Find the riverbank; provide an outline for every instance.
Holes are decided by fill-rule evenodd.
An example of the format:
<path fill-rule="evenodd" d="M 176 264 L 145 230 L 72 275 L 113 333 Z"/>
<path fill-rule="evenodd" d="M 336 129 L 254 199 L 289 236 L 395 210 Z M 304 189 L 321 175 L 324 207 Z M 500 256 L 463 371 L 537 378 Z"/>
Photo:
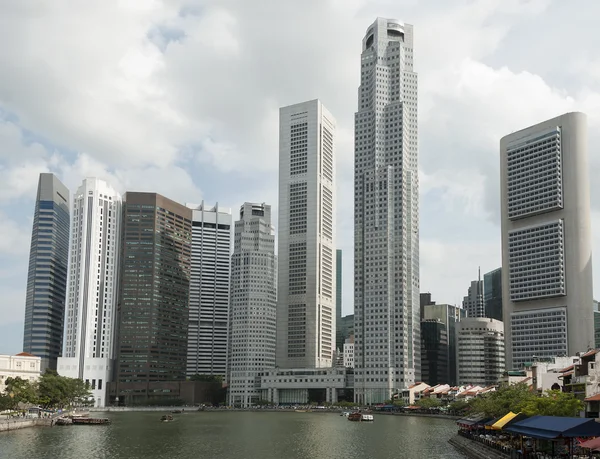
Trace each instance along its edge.
<path fill-rule="evenodd" d="M 53 421 L 52 419 L 46 418 L 16 418 L 12 419 L 0 420 L 0 432 L 11 431 L 30 427 L 41 426 L 51 426 Z"/>
<path fill-rule="evenodd" d="M 463 454 L 472 459 L 509 459 L 510 456 L 485 445 L 463 437 L 456 435 L 448 440 L 450 444 Z"/>

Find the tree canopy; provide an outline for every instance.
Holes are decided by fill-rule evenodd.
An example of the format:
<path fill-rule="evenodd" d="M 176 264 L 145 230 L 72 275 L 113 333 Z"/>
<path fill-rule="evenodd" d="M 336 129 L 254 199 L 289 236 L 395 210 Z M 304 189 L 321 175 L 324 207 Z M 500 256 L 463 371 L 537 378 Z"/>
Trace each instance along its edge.
<path fill-rule="evenodd" d="M 415 403 L 418 406 L 425 409 L 439 408 L 442 404 L 440 400 L 436 398 L 430 397 L 426 397 L 428 398 L 422 398 Z"/>

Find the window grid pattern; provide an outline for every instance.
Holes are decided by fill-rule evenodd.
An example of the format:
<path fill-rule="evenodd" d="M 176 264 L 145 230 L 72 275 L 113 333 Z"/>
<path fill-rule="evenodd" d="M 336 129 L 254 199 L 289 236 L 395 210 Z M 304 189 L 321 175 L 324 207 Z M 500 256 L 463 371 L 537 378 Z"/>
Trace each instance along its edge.
<path fill-rule="evenodd" d="M 300 182 L 298 183 L 293 183 L 289 185 L 289 201 L 290 205 L 289 218 L 290 234 L 294 235 L 297 234 L 305 234 L 307 230 L 307 182 Z"/>
<path fill-rule="evenodd" d="M 508 217 L 513 220 L 527 216 L 563 208 L 562 194 L 561 145 L 560 129 L 556 128 L 552 132 L 515 146 L 507 148 L 508 202 Z"/>
<path fill-rule="evenodd" d="M 537 226 L 509 232 L 509 278 L 510 296 L 512 301 L 522 301 L 534 299 L 566 295 L 564 255 L 564 240 L 563 219 Z"/>
<path fill-rule="evenodd" d="M 304 174 L 307 173 L 308 167 L 308 125 L 307 121 L 302 123 L 297 124 L 290 126 L 290 175 Z"/>
<path fill-rule="evenodd" d="M 565 307 L 519 312 L 512 312 L 511 317 L 511 324 L 513 363 L 517 368 L 527 362 L 531 362 L 534 356 L 539 357 L 567 356 L 567 313 Z"/>

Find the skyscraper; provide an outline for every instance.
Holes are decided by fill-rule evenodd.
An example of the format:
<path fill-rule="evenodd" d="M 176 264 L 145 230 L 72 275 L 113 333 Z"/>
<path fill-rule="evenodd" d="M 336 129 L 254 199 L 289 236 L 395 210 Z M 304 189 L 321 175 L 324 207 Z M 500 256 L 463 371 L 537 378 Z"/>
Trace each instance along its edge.
<path fill-rule="evenodd" d="M 187 361 L 187 376 L 199 374 L 226 377 L 229 318 L 229 295 L 232 215 L 230 209 L 222 208 L 217 205 L 208 208 L 203 202 L 200 206 L 188 205 L 193 211 L 192 222 L 192 249 L 189 306 L 188 352 Z"/>
<path fill-rule="evenodd" d="M 337 248 L 336 253 L 336 349 L 342 351 L 344 346 L 345 338 L 343 335 L 341 327 L 342 323 L 342 250 Z"/>
<path fill-rule="evenodd" d="M 255 379 L 263 369 L 275 367 L 276 339 L 276 309 L 277 303 L 276 290 L 277 268 L 276 264 L 274 228 L 271 224 L 271 206 L 264 204 L 244 203 L 240 211 L 240 220 L 235 222 L 234 249 L 232 260 L 230 318 L 230 335 L 228 379 L 229 405 L 247 407 L 258 402 L 259 392 L 255 387 Z"/>
<path fill-rule="evenodd" d="M 508 369 L 517 368 L 534 358 L 573 355 L 594 346 L 591 249 L 590 199 L 587 150 L 587 117 L 581 113 L 569 113 L 505 136 L 500 142 L 503 312 L 505 329 Z"/>
<path fill-rule="evenodd" d="M 505 370 L 505 354 L 504 331 L 503 323 L 494 319 L 484 318 L 467 318 L 457 323 L 457 350 L 458 384 L 463 385 L 471 384 L 475 385 L 486 386 L 497 384 L 500 380 Z"/>
<path fill-rule="evenodd" d="M 440 384 L 448 384 L 450 380 L 449 367 L 449 346 L 447 333 L 448 329 L 447 325 L 439 319 L 423 319 L 421 322 L 421 328 L 422 350 L 421 355 L 422 359 L 421 363 L 422 373 L 421 380 L 432 386 Z"/>
<path fill-rule="evenodd" d="M 185 380 L 187 353 L 187 331 L 192 242 L 192 210 L 156 193 L 129 192 L 125 194 L 123 217 L 123 252 L 120 289 L 117 364 L 116 389 L 113 396 L 118 397 L 121 404 L 142 403 L 154 397 L 172 398 L 167 388 L 151 384 Z"/>
<path fill-rule="evenodd" d="M 463 299 L 463 308 L 466 312 L 468 317 L 474 318 L 479 317 L 485 317 L 485 310 L 483 292 L 483 281 L 479 280 L 472 281 L 466 296 Z"/>
<path fill-rule="evenodd" d="M 23 351 L 41 357 L 41 371 L 44 372 L 47 368 L 56 369 L 56 362 L 62 350 L 68 263 L 70 219 L 69 191 L 53 174 L 41 173 L 39 179 L 34 214 L 28 273 L 24 328 Z"/>
<path fill-rule="evenodd" d="M 86 178 L 78 189 L 73 199 L 73 216 L 68 296 L 67 303 L 64 357 L 58 359 L 58 373 L 64 376 L 82 379 L 89 382 L 96 406 L 105 406 L 107 383 L 111 381 L 115 354 L 116 311 L 118 295 L 118 272 L 120 259 L 121 221 L 121 196 L 105 181 L 94 178 Z"/>
<path fill-rule="evenodd" d="M 319 368 L 332 366 L 335 347 L 336 319 L 335 312 L 336 302 L 335 208 L 335 120 L 318 99 L 280 108 L 279 155 L 279 205 L 277 337 L 277 365 L 281 368 Z"/>
<path fill-rule="evenodd" d="M 498 320 L 503 321 L 502 306 L 502 268 L 498 268 L 490 272 L 484 274 L 483 284 L 485 317 L 492 318 Z"/>
<path fill-rule="evenodd" d="M 419 228 L 419 218 L 417 116 L 417 76 L 413 69 L 413 26 L 392 19 L 378 18 L 367 30 L 363 39 L 361 59 L 361 83 L 359 89 L 358 110 L 355 116 L 355 337 L 355 401 L 361 404 L 379 403 L 392 398 L 393 394 L 415 382 L 420 376 Z"/>

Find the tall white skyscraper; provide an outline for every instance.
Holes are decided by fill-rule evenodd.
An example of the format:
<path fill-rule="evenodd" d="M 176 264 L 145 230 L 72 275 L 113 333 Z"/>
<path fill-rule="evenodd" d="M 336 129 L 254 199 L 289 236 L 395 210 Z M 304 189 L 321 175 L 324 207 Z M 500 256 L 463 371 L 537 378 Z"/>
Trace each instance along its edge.
<path fill-rule="evenodd" d="M 247 407 L 258 402 L 259 392 L 255 384 L 255 378 L 262 370 L 275 367 L 276 337 L 276 286 L 277 273 L 274 230 L 271 221 L 271 206 L 266 204 L 244 203 L 240 211 L 240 220 L 235 222 L 234 249 L 231 265 L 230 335 L 228 379 L 229 405 Z"/>
<path fill-rule="evenodd" d="M 71 249 L 67 301 L 64 357 L 58 359 L 57 369 L 59 374 L 69 377 L 82 379 L 89 383 L 97 406 L 104 406 L 106 402 L 106 388 L 111 380 L 116 346 L 116 312 L 118 297 L 118 277 L 121 231 L 121 195 L 104 181 L 94 178 L 86 178 L 73 197 L 71 236 Z"/>
<path fill-rule="evenodd" d="M 187 205 L 193 210 L 192 225 L 192 248 L 189 311 L 188 342 L 187 375 L 192 376 L 198 374 L 226 377 L 229 311 L 229 295 L 232 217 L 230 209 L 222 208 L 217 205 L 208 208 L 204 203 L 200 205 Z"/>
<path fill-rule="evenodd" d="M 335 120 L 319 99 L 280 108 L 279 159 L 278 292 L 277 311 L 277 365 L 281 368 L 319 368 L 332 366 L 335 347 L 335 308 L 336 302 L 335 281 L 336 265 L 335 242 Z"/>
<path fill-rule="evenodd" d="M 594 347 L 589 170 L 587 148 L 587 121 L 584 113 L 568 113 L 503 137 L 500 143 L 501 173 L 502 276 L 503 311 L 508 369 L 516 368 L 536 357 L 550 357 L 571 355 Z"/>
<path fill-rule="evenodd" d="M 413 27 L 393 19 L 378 18 L 367 30 L 363 40 L 361 59 L 361 81 L 355 120 L 355 401 L 362 404 L 382 402 L 391 398 L 392 394 L 407 387 L 420 377 L 419 227 L 417 112 L 417 76 L 413 69 Z"/>

